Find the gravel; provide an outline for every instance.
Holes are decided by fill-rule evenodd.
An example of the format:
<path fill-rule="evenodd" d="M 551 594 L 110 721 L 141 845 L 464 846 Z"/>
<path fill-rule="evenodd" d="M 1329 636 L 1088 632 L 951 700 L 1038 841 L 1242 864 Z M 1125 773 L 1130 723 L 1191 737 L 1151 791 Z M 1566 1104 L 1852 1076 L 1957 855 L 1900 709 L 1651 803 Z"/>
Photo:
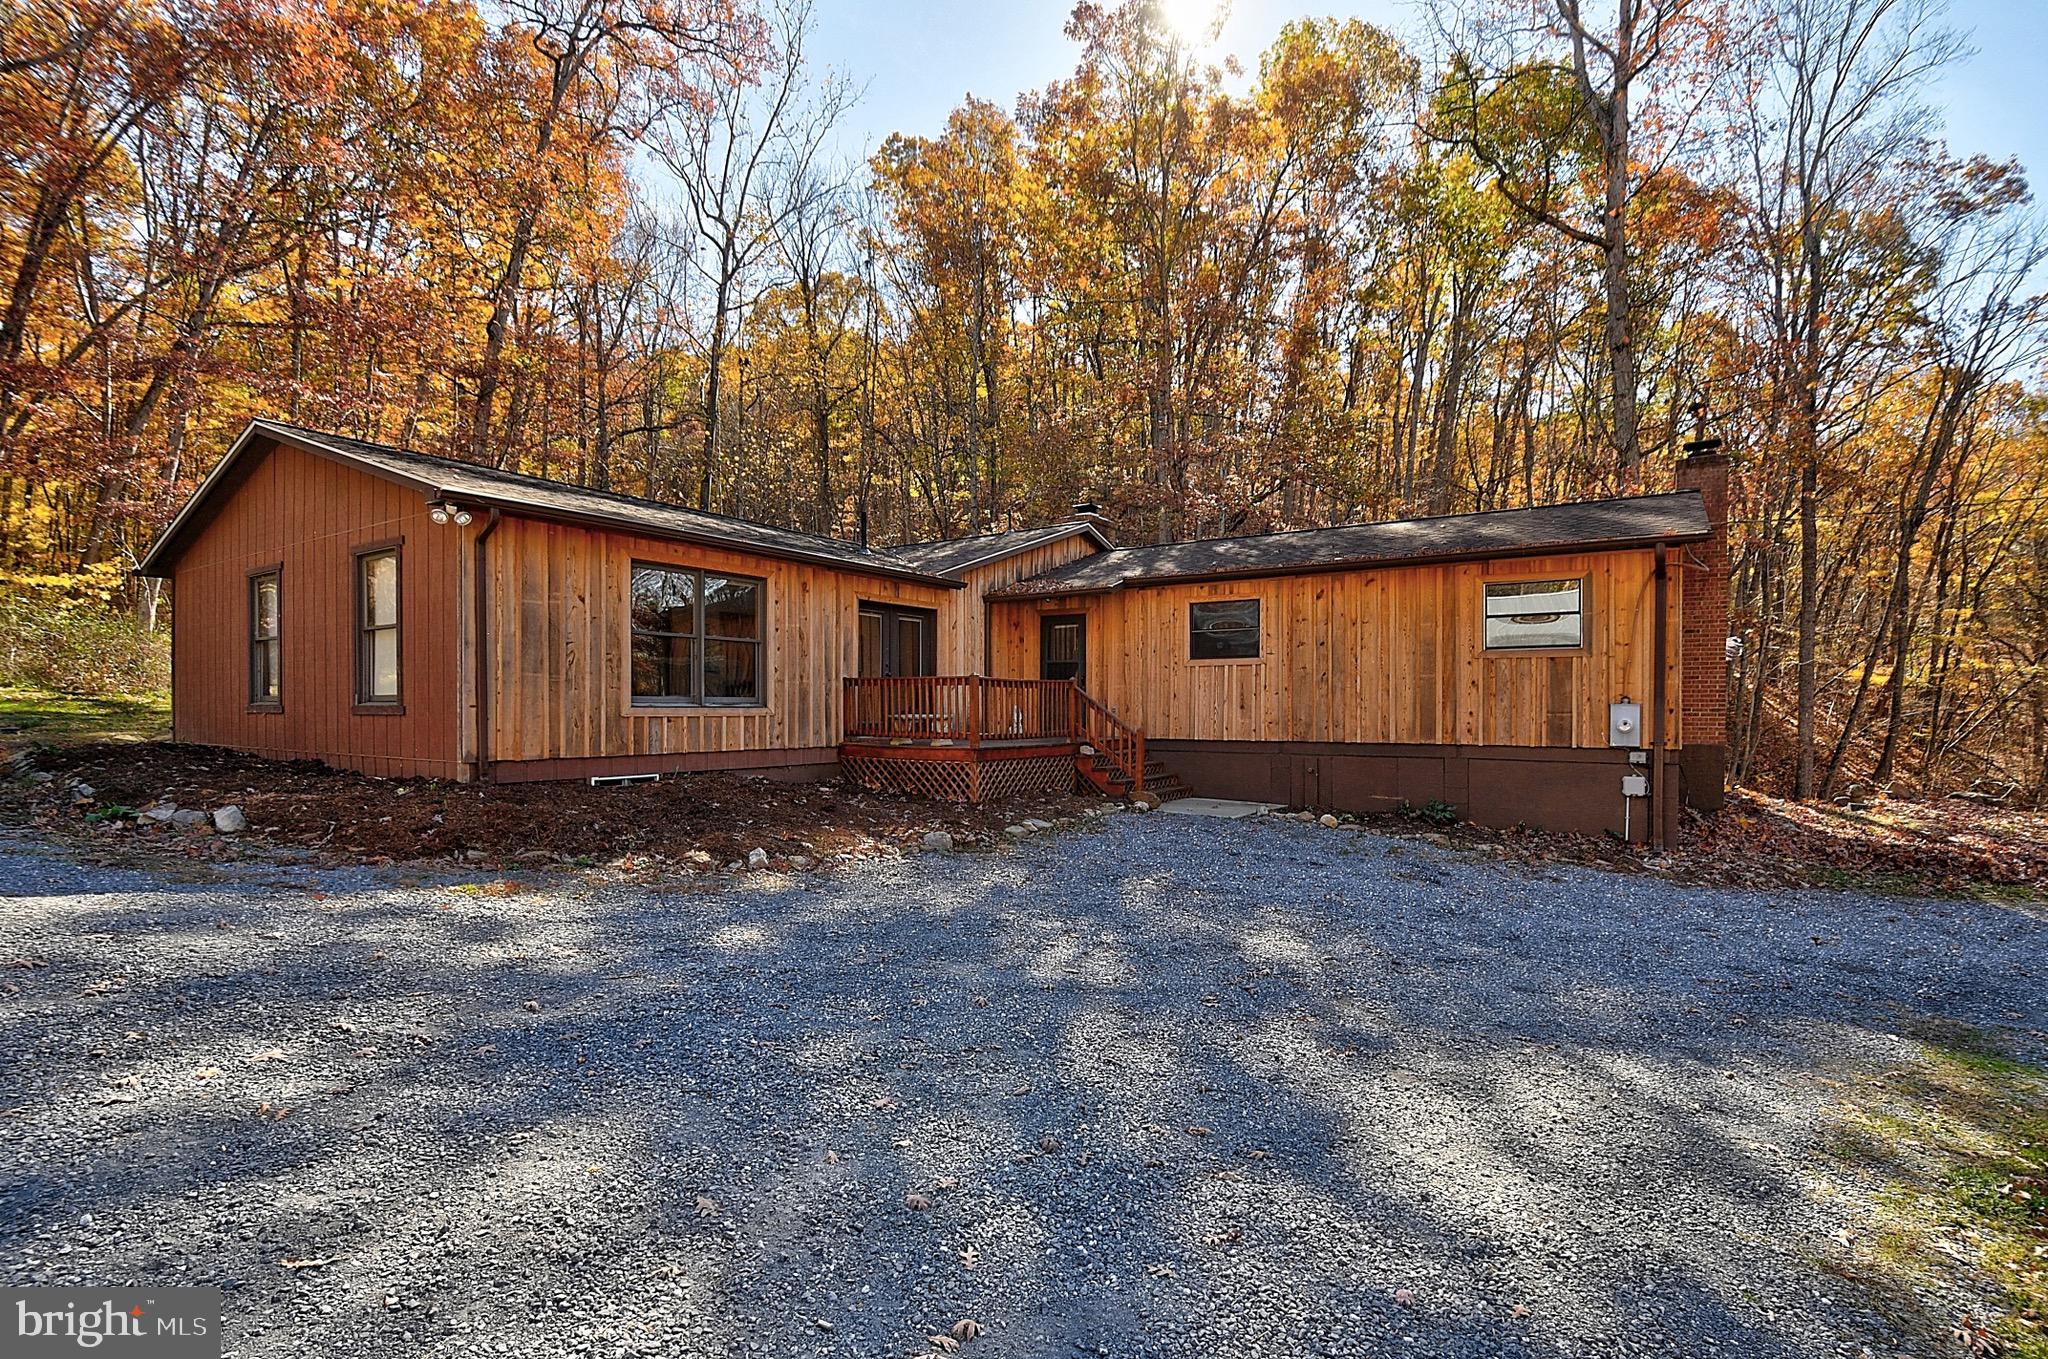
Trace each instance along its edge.
<path fill-rule="evenodd" d="M 235 1355 L 910 1355 L 965 1318 L 985 1328 L 964 1355 L 1824 1355 L 1896 1352 L 1904 1340 L 1827 1265 L 1844 1204 L 1817 1193 L 1813 1159 L 1839 1081 L 1900 1061 L 1907 1027 L 1927 1015 L 2025 1033 L 2044 1025 L 2048 922 L 1984 903 L 1681 889 L 1644 877 L 1515 868 L 1414 842 L 1289 821 L 1117 816 L 983 852 L 934 853 L 797 877 L 763 873 L 646 884 L 558 873 L 517 884 L 401 880 L 389 872 L 241 869 L 186 881 L 71 864 L 19 839 L 0 844 L 7 1063 L 0 1070 L 0 1279 L 20 1283 L 215 1283 L 227 1289 L 227 1350 Z"/>

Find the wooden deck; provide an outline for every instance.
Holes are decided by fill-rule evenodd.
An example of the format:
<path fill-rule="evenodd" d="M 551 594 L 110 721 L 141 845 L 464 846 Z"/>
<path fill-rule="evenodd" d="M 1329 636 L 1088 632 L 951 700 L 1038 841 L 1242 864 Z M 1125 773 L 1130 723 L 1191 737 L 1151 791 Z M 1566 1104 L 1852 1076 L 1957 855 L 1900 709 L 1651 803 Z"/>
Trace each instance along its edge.
<path fill-rule="evenodd" d="M 1123 723 L 1070 681 L 1020 680 L 970 676 L 850 677 L 844 685 L 844 738 L 838 750 L 842 769 L 858 784 L 879 790 L 969 803 L 1035 792 L 1072 791 L 1078 780 L 1112 796 L 1181 791 L 1163 772 L 1147 766 L 1143 733 Z"/>

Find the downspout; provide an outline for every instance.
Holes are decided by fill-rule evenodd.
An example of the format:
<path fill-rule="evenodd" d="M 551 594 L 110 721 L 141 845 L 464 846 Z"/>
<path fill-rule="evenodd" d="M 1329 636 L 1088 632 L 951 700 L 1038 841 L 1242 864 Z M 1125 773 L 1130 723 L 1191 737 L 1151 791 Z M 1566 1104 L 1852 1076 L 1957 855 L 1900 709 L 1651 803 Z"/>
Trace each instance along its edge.
<path fill-rule="evenodd" d="M 1666 716 L 1668 685 L 1668 547 L 1660 542 L 1655 550 L 1655 593 L 1653 635 L 1654 658 L 1652 728 L 1653 763 L 1651 773 L 1651 837 L 1653 849 L 1661 853 L 1667 848 L 1665 814 L 1667 745 Z"/>
<path fill-rule="evenodd" d="M 475 688 L 475 781 L 481 784 L 490 781 L 489 735 L 490 731 L 490 685 L 486 662 L 489 655 L 489 634 L 487 604 L 486 542 L 497 527 L 502 516 L 498 508 L 492 508 L 485 523 L 474 538 L 472 675 Z"/>

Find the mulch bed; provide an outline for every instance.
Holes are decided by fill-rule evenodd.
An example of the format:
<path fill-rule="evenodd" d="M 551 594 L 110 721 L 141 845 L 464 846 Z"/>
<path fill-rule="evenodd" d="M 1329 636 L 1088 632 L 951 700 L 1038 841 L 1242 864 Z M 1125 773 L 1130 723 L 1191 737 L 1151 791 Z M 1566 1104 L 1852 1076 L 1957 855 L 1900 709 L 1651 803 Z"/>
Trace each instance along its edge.
<path fill-rule="evenodd" d="M 0 780 L 0 820 L 108 851 L 137 850 L 196 859 L 228 859 L 275 848 L 334 862 L 439 861 L 494 868 L 530 863 L 674 863 L 697 870 L 730 867 L 760 848 L 780 868 L 916 845 L 928 831 L 945 830 L 964 848 L 995 843 L 1006 827 L 1030 816 L 1056 821 L 1099 805 L 1100 799 L 1049 797 L 971 807 L 866 793 L 841 784 L 789 783 L 723 774 L 677 775 L 652 784 L 603 789 L 571 782 L 487 786 L 369 778 L 306 762 L 279 763 L 225 750 L 160 743 L 103 743 L 36 751 L 33 766 L 54 776 L 48 783 Z M 1680 845 L 1661 855 L 1605 837 L 1434 824 L 1396 816 L 1348 817 L 1381 832 L 1411 835 L 1533 864 L 1585 864 L 1703 884 L 1764 888 L 1831 886 L 1946 895 L 1983 893 L 2048 901 L 2048 815 L 1952 799 L 1886 800 L 1864 807 L 1801 804 L 1740 790 L 1715 817 L 1688 814 Z M 200 811 L 234 803 L 247 815 L 250 831 L 240 837 L 146 825 L 116 814 L 168 801 Z M 66 788 L 71 779 L 91 785 L 91 802 L 75 804 Z"/>
<path fill-rule="evenodd" d="M 1492 850 L 1529 863 L 1575 863 L 1657 873 L 1680 881 L 1764 889 L 1815 886 L 1892 890 L 1934 895 L 1992 894 L 2048 901 L 2048 813 L 1986 805 L 1958 798 L 1886 799 L 1864 806 L 1805 804 L 1738 789 L 1721 812 L 1708 817 L 1687 811 L 1678 845 L 1662 855 L 1609 838 L 1518 829 L 1499 830 L 1463 824 L 1428 829 L 1429 836 L 1450 844 Z M 1416 820 L 1392 816 L 1364 819 L 1376 829 L 1417 831 Z"/>
<path fill-rule="evenodd" d="M 48 783 L 0 782 L 0 822 L 29 826 L 61 838 L 87 838 L 98 848 L 131 847 L 196 858 L 227 858 L 268 845 L 314 852 L 319 858 L 360 862 L 445 861 L 494 866 L 526 862 L 609 862 L 636 855 L 708 867 L 742 862 L 757 847 L 785 868 L 915 842 L 931 830 L 946 830 L 965 846 L 992 842 L 1020 818 L 1072 816 L 1102 799 L 1037 798 L 972 807 L 871 794 L 838 784 L 794 783 L 713 773 L 670 776 L 657 783 L 602 788 L 571 781 L 478 787 L 434 780 L 381 779 L 333 770 L 312 762 L 280 763 L 222 749 L 161 743 L 98 743 L 38 751 L 32 768 L 54 776 Z M 204 811 L 231 804 L 242 808 L 250 829 L 240 837 L 145 824 L 111 812 L 140 810 L 165 802 Z M 75 805 L 67 788 L 71 779 L 91 786 L 91 802 Z"/>

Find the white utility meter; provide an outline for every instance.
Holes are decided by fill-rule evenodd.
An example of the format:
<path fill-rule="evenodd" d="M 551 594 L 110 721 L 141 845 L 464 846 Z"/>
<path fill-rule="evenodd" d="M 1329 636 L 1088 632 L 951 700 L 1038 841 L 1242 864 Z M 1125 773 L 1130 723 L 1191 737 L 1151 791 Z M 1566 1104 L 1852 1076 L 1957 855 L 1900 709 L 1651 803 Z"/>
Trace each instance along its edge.
<path fill-rule="evenodd" d="M 1613 747 L 1643 747 L 1645 743 L 1642 732 L 1642 712 L 1640 703 L 1624 699 L 1610 704 L 1609 717 L 1609 744 Z"/>

